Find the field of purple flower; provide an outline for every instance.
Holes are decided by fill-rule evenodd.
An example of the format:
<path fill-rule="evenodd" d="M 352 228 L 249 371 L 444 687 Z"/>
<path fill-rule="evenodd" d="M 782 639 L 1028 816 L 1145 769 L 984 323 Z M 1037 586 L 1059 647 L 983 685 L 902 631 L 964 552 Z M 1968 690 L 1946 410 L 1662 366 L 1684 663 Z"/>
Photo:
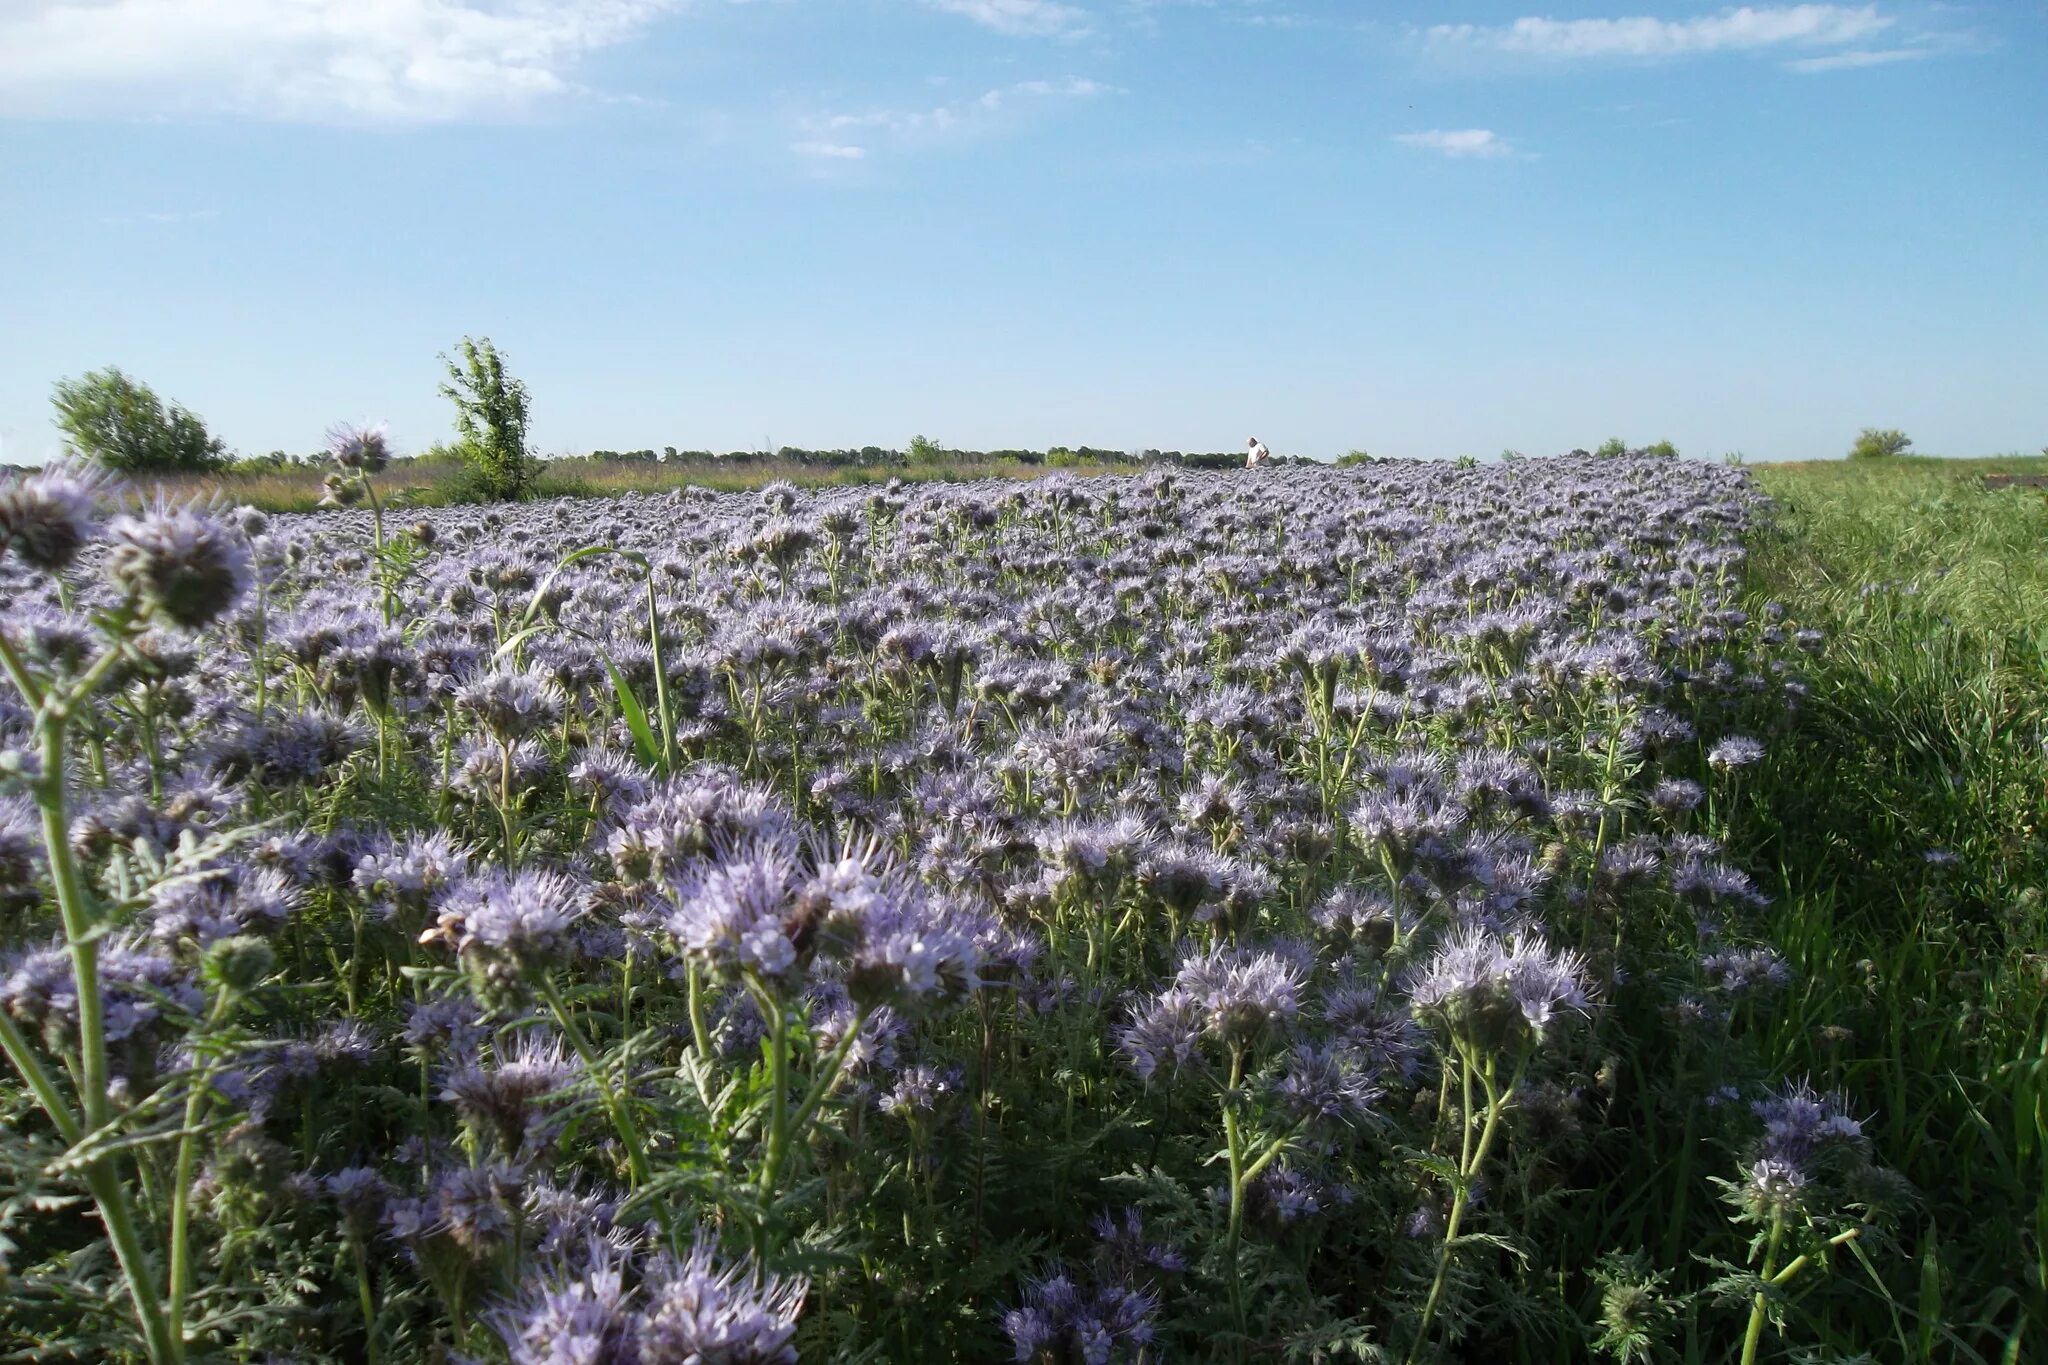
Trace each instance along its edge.
<path fill-rule="evenodd" d="M 1792 974 L 1769 941 L 1739 818 L 1746 780 L 1808 698 L 1801 672 L 1825 641 L 1782 606 L 1746 610 L 1745 543 L 1764 501 L 1745 471 L 1670 460 L 1550 460 L 1461 469 L 1439 464 L 652 497 L 281 517 L 128 505 L 67 470 L 0 489 L 4 943 L 0 1099 L 0 1348 L 36 1360 L 611 1362 L 1772 1359 L 1802 1348 L 1822 1312 L 1832 1339 L 1882 1347 L 1898 1324 L 1889 1228 L 1915 1197 L 1863 1131 L 1869 1098 L 1814 1087 L 1756 1044 Z M 343 447 L 349 477 L 371 492 L 378 451 Z"/>

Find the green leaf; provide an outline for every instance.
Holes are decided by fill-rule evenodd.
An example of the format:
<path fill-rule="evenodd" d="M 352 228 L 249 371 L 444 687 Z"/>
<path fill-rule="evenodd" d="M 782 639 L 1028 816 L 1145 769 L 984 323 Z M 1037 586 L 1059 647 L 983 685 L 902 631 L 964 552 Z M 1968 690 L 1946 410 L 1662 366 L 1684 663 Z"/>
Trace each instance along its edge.
<path fill-rule="evenodd" d="M 518 628 L 522 631 L 531 624 L 555 579 L 566 569 L 582 560 L 602 555 L 620 553 L 616 547 L 604 544 L 595 544 L 580 548 L 563 556 L 557 563 L 538 583 L 517 623 Z"/>
<path fill-rule="evenodd" d="M 549 628 L 547 624 L 536 624 L 521 629 L 505 640 L 494 653 L 493 659 L 501 659 L 514 651 L 530 637 L 544 632 Z"/>
<path fill-rule="evenodd" d="M 648 766 L 658 771 L 664 770 L 661 747 L 651 728 L 645 708 L 640 704 L 621 672 L 609 656 L 601 656 L 624 714 L 639 757 Z"/>

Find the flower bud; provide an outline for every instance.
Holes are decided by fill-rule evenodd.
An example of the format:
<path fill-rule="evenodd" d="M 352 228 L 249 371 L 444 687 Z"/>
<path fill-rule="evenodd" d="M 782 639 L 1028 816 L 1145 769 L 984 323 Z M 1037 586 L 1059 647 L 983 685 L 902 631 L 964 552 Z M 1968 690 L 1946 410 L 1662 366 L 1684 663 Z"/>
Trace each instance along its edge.
<path fill-rule="evenodd" d="M 238 995 L 245 994 L 256 988 L 274 969 L 276 955 L 267 941 L 252 935 L 235 935 L 215 941 L 207 950 L 203 965 L 205 979 L 217 988 Z"/>

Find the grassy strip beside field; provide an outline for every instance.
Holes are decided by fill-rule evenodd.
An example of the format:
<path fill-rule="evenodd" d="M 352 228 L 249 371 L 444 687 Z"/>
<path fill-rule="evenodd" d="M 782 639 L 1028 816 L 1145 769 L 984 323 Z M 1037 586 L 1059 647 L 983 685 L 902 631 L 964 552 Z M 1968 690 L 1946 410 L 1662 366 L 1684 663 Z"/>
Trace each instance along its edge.
<path fill-rule="evenodd" d="M 771 459 L 729 464 L 599 461 L 578 458 L 547 461 L 535 492 L 536 497 L 616 496 L 628 493 L 659 493 L 692 485 L 722 492 L 749 491 L 779 480 L 806 487 L 881 485 L 894 477 L 910 482 L 1005 478 L 1028 480 L 1055 473 L 1086 475 L 1134 472 L 1134 467 L 1093 464 L 1073 466 L 1031 465 L 1016 461 L 950 462 L 910 466 L 833 467 Z M 173 499 L 217 497 L 226 503 L 252 506 L 267 512 L 303 512 L 319 510 L 329 466 L 299 466 L 264 473 L 161 476 L 147 481 L 146 487 Z M 478 501 L 464 467 L 455 460 L 422 458 L 394 463 L 378 478 L 388 502 L 401 506 L 430 507 Z"/>
<path fill-rule="evenodd" d="M 1923 1193 L 1918 1243 L 1900 1249 L 1920 1270 L 1891 1276 L 1901 1360 L 2021 1360 L 2042 1349 L 2048 1305 L 2048 1047 L 2048 938 L 2043 901 L 2048 862 L 2041 826 L 2048 789 L 2048 556 L 2048 489 L 2024 484 L 1986 489 L 1985 474 L 2048 475 L 2048 459 L 1984 461 L 1901 460 L 1764 467 L 1756 475 L 1778 504 L 1776 525 L 1753 556 L 1754 603 L 1785 602 L 1797 624 L 1825 629 L 1830 641 L 1810 672 L 1812 695 L 1773 748 L 1736 838 L 1778 882 L 1768 934 L 1789 956 L 1800 980 L 1768 1043 L 1787 1071 L 1842 1087 L 1869 1113 L 1878 1147 Z"/>

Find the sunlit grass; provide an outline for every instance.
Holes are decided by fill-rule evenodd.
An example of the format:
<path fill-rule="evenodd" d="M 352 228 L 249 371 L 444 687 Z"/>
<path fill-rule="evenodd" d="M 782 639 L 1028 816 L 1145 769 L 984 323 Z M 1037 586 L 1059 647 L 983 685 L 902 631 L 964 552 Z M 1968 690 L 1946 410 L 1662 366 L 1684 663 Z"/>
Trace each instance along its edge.
<path fill-rule="evenodd" d="M 1923 1220 L 1890 1287 L 1901 1299 L 1894 1359 L 2022 1360 L 2043 1349 L 2048 1232 L 2048 944 L 2042 896 L 2048 865 L 2041 824 L 2048 795 L 2048 557 L 2048 487 L 1985 488 L 1984 474 L 2048 474 L 2048 459 L 1906 460 L 1763 467 L 1756 474 L 1778 505 L 1775 529 L 1757 544 L 1752 570 L 1757 603 L 1783 601 L 1797 623 L 1825 629 L 1830 643 L 1810 672 L 1812 695 L 1775 751 L 1738 845 L 1759 851 L 1780 884 L 1769 933 L 1801 971 L 1801 984 L 1773 1039 L 1784 1069 L 1843 1086 L 1870 1112 L 1879 1147 L 1924 1193 Z"/>

